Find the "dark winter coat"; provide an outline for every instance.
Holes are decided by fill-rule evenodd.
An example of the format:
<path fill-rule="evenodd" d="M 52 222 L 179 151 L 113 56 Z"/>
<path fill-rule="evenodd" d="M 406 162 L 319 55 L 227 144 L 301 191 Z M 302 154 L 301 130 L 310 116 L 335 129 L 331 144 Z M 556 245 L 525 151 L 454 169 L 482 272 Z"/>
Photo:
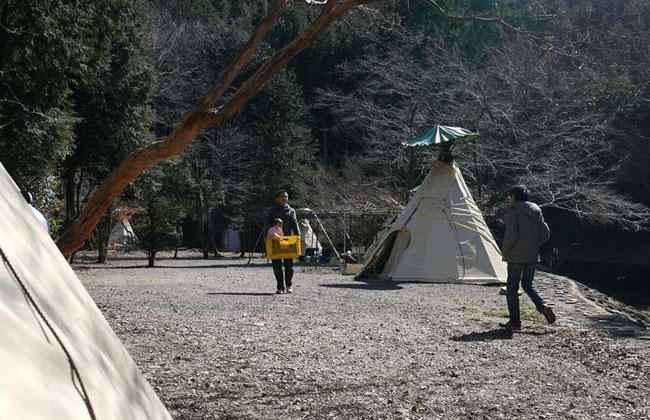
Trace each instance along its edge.
<path fill-rule="evenodd" d="M 539 258 L 539 247 L 550 239 L 550 231 L 548 226 L 545 222 L 540 207 L 531 202 L 516 201 L 507 209 L 506 220 L 506 226 L 502 249 L 503 257 L 504 262 L 517 263 L 537 262 Z"/>
<path fill-rule="evenodd" d="M 299 236 L 301 235 L 297 220 L 296 214 L 295 210 L 288 205 L 282 206 L 277 204 L 268 209 L 265 223 L 264 232 L 267 232 L 270 227 L 274 225 L 274 219 L 278 218 L 282 219 L 283 223 L 282 229 L 285 236 L 290 236 L 295 235 Z"/>

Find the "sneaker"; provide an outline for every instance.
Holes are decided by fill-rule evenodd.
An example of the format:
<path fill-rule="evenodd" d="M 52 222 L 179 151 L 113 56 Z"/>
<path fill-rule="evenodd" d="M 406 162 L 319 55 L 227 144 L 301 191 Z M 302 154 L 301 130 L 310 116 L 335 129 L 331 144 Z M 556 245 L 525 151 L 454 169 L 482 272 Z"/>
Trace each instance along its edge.
<path fill-rule="evenodd" d="M 506 329 L 511 330 L 520 330 L 521 328 L 521 323 L 515 323 L 511 321 L 506 322 L 508 323 L 500 323 L 499 326 Z"/>
<path fill-rule="evenodd" d="M 277 289 L 276 292 L 276 294 L 283 294 L 285 293 L 284 289 Z"/>
<path fill-rule="evenodd" d="M 546 306 L 542 312 L 542 313 L 545 317 L 549 325 L 550 324 L 554 324 L 556 320 L 556 316 L 552 308 L 547 306 L 547 308 Z"/>
<path fill-rule="evenodd" d="M 289 287 L 286 291 L 286 293 L 293 293 L 293 291 L 291 287 Z"/>

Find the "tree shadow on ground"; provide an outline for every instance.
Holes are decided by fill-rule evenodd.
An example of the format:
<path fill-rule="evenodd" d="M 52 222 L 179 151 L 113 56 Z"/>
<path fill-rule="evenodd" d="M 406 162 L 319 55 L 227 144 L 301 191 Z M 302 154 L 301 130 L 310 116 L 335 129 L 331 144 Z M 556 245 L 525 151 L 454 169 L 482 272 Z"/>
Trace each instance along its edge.
<path fill-rule="evenodd" d="M 81 271 L 102 270 L 125 269 L 151 268 L 157 268 L 157 266 L 149 267 L 146 263 L 142 265 L 116 266 L 109 265 L 99 264 L 91 266 L 83 265 L 73 265 L 72 267 L 74 271 Z"/>
<path fill-rule="evenodd" d="M 587 316 L 587 325 L 591 328 L 597 330 L 602 330 L 608 332 L 613 338 L 633 338 L 650 339 L 650 333 L 645 325 L 638 321 L 620 315 L 612 314 L 605 315 L 597 314 L 599 315 Z"/>
<path fill-rule="evenodd" d="M 275 293 L 265 292 L 208 292 L 207 295 L 216 295 L 237 296 L 271 296 L 275 295 Z"/>
<path fill-rule="evenodd" d="M 392 281 L 382 281 L 362 282 L 356 281 L 352 283 L 326 284 L 321 284 L 320 287 L 333 288 L 347 289 L 366 290 L 400 290 L 403 288 Z"/>
<path fill-rule="evenodd" d="M 83 271 L 103 269 L 137 269 L 141 268 L 158 269 L 202 269 L 211 268 L 215 269 L 228 268 L 255 268 L 266 267 L 265 265 L 259 264 L 251 264 L 249 265 L 245 263 L 239 264 L 220 264 L 186 265 L 170 265 L 156 264 L 152 267 L 148 267 L 146 260 L 143 264 L 139 265 L 118 266 L 98 264 L 90 266 L 88 265 L 78 265 L 80 266 L 73 265 L 73 269 L 79 271 Z M 268 264 L 269 268 L 272 265 Z"/>
<path fill-rule="evenodd" d="M 197 252 L 195 255 L 181 255 L 174 257 L 172 251 L 161 251 L 156 258 L 157 261 L 169 260 L 174 261 L 194 261 L 198 260 L 213 261 L 248 261 L 248 255 L 244 257 L 236 255 L 218 255 L 210 254 L 207 258 Z M 108 261 L 147 261 L 147 253 L 144 251 L 119 252 L 115 253 L 109 250 Z M 74 259 L 75 263 L 96 263 L 98 258 L 96 251 L 78 251 Z M 253 261 L 260 260 L 260 257 L 256 256 L 252 258 Z"/>
<path fill-rule="evenodd" d="M 254 268 L 267 267 L 263 264 L 250 264 L 242 263 L 240 264 L 230 263 L 228 264 L 216 264 L 194 265 L 164 265 L 156 264 L 155 267 L 171 269 L 181 268 L 186 269 L 192 269 L 215 268 Z M 268 267 L 271 267 L 271 264 L 268 264 Z"/>
<path fill-rule="evenodd" d="M 505 340 L 509 340 L 513 338 L 513 331 L 502 328 L 479 332 L 474 332 L 467 334 L 456 336 L 450 338 L 451 341 L 460 342 L 473 342 L 482 341 Z"/>

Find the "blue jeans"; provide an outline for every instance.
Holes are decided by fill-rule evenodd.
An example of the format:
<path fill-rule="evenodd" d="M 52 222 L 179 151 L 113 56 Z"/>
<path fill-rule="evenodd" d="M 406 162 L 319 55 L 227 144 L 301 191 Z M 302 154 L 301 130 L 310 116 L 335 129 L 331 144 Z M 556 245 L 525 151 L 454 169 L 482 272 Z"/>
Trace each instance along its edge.
<path fill-rule="evenodd" d="M 530 262 L 528 263 L 508 263 L 507 269 L 508 273 L 507 282 L 507 291 L 506 295 L 510 321 L 513 323 L 520 323 L 520 310 L 518 290 L 520 281 L 524 290 L 532 300 L 539 312 L 543 312 L 546 307 L 545 301 L 533 285 L 536 263 Z"/>

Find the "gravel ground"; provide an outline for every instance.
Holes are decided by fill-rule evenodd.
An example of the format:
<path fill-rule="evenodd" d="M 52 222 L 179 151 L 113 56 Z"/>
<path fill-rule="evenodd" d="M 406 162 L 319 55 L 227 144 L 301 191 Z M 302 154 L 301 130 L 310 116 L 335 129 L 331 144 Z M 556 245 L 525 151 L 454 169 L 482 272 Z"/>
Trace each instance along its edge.
<path fill-rule="evenodd" d="M 141 255 L 123 255 L 105 265 L 92 264 L 83 255 L 73 267 L 134 359 L 175 419 L 650 419 L 650 343 L 647 329 L 626 316 L 619 306 L 615 311 L 585 297 L 584 290 L 565 278 L 538 273 L 538 283 L 546 297 L 551 297 L 559 317 L 555 326 L 547 326 L 526 296 L 522 298 L 524 330 L 510 334 L 497 326 L 506 320 L 505 297 L 498 294 L 499 287 L 375 281 L 371 283 L 354 282 L 331 267 L 298 266 L 296 270 L 293 295 L 276 295 L 272 270 L 265 260 L 255 259 L 248 266 L 245 259 L 203 260 L 187 252 L 178 259 L 164 258 L 150 269 Z"/>

